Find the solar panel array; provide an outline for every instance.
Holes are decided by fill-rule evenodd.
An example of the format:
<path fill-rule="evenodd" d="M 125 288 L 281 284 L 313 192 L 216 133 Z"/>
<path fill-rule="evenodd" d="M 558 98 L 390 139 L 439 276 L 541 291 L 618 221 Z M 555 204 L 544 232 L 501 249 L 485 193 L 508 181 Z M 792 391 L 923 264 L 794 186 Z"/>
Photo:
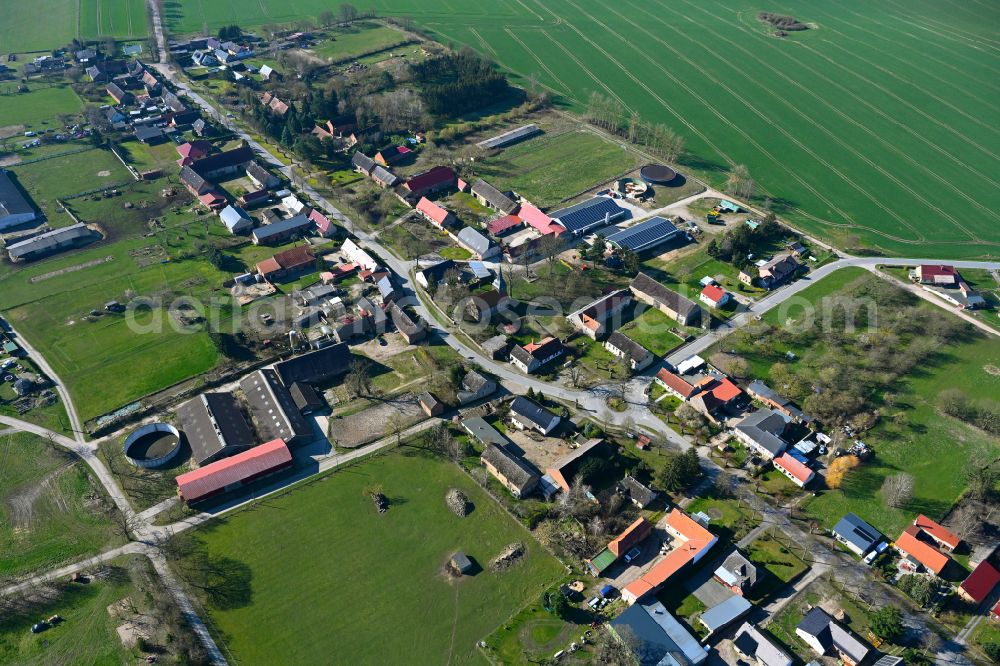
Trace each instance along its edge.
<path fill-rule="evenodd" d="M 607 242 L 615 247 L 634 251 L 638 251 L 664 241 L 680 233 L 673 223 L 663 217 L 655 217 L 633 226 L 610 235 L 606 238 Z"/>
<path fill-rule="evenodd" d="M 587 201 L 562 209 L 550 214 L 553 219 L 573 234 L 587 230 L 592 227 L 612 221 L 625 214 L 627 211 L 618 206 L 613 199 L 602 197 L 595 197 Z"/>

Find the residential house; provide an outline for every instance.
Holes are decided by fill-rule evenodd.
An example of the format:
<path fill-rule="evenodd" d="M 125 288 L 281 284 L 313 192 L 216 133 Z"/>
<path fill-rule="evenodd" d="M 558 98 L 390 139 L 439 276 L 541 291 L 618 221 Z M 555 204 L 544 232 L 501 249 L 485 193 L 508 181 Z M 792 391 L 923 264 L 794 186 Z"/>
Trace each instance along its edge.
<path fill-rule="evenodd" d="M 379 165 L 387 167 L 400 161 L 411 155 L 410 149 L 405 146 L 391 146 L 378 151 L 374 156 L 374 161 Z"/>
<path fill-rule="evenodd" d="M 179 155 L 178 164 L 183 167 L 192 165 L 194 162 L 207 156 L 211 149 L 211 143 L 203 140 L 195 140 L 197 141 L 188 142 L 175 146 Z"/>
<path fill-rule="evenodd" d="M 186 503 L 191 504 L 225 493 L 290 467 L 293 463 L 293 458 L 285 442 L 279 438 L 230 457 L 212 463 L 192 471 L 177 476 L 178 494 Z"/>
<path fill-rule="evenodd" d="M 699 298 L 700 301 L 712 308 L 718 308 L 723 306 L 730 301 L 731 295 L 721 287 L 715 284 L 709 284 L 702 289 Z"/>
<path fill-rule="evenodd" d="M 767 637 L 756 627 L 749 623 L 744 623 L 737 631 L 733 639 L 732 645 L 737 655 L 748 661 L 755 666 L 793 666 L 794 661 L 791 656 L 784 651 L 774 642 Z"/>
<path fill-rule="evenodd" d="M 915 269 L 914 274 L 916 280 L 922 284 L 930 284 L 942 286 L 954 286 L 962 279 L 954 266 L 950 265 L 920 265 Z"/>
<path fill-rule="evenodd" d="M 363 270 L 372 271 L 377 269 L 379 265 L 375 259 L 352 239 L 346 239 L 342 246 L 341 250 L 348 259 Z"/>
<path fill-rule="evenodd" d="M 261 97 L 261 102 L 268 110 L 272 115 L 278 118 L 282 118 L 287 114 L 291 107 L 289 103 L 282 100 L 270 92 L 265 92 Z M 217 52 L 215 57 L 225 63 L 224 56 Z"/>
<path fill-rule="evenodd" d="M 257 190 L 255 191 L 245 193 L 237 198 L 237 204 L 244 209 L 251 208 L 255 208 L 267 204 L 270 200 L 270 193 L 266 190 Z"/>
<path fill-rule="evenodd" d="M 198 201 L 203 205 L 213 211 L 219 211 L 227 205 L 227 200 L 218 192 L 214 190 L 211 190 L 199 196 Z"/>
<path fill-rule="evenodd" d="M 523 396 L 518 396 L 510 403 L 510 420 L 519 430 L 535 430 L 546 437 L 560 425 L 561 418 L 532 400 Z"/>
<path fill-rule="evenodd" d="M 409 178 L 402 186 L 402 195 L 405 199 L 415 201 L 429 194 L 454 187 L 457 177 L 455 173 L 451 168 L 443 166 L 437 166 Z"/>
<path fill-rule="evenodd" d="M 958 589 L 959 596 L 969 602 L 977 605 L 982 603 L 990 595 L 1000 582 L 1000 573 L 995 566 L 988 561 L 982 561 L 961 584 Z"/>
<path fill-rule="evenodd" d="M 672 372 L 666 368 L 661 368 L 657 373 L 654 380 L 657 384 L 664 388 L 667 393 L 684 401 L 686 401 L 697 393 L 702 389 L 691 384 L 681 376 Z"/>
<path fill-rule="evenodd" d="M 540 478 L 537 472 L 523 459 L 513 453 L 504 446 L 493 443 L 488 443 L 480 458 L 481 463 L 491 475 L 495 478 L 517 498 L 521 498 L 527 496 L 537 488 Z"/>
<path fill-rule="evenodd" d="M 203 137 L 211 135 L 212 129 L 210 125 L 208 125 L 204 119 L 200 118 L 192 122 L 192 129 L 196 136 Z"/>
<path fill-rule="evenodd" d="M 192 168 L 205 179 L 215 180 L 245 172 L 247 166 L 254 158 L 254 150 L 248 145 L 244 143 L 240 147 L 205 157 L 195 162 Z"/>
<path fill-rule="evenodd" d="M 272 75 L 277 75 L 271 66 L 266 64 L 261 66 L 259 73 L 263 80 L 269 80 Z"/>
<path fill-rule="evenodd" d="M 354 170 L 369 177 L 377 165 L 374 160 L 359 151 L 354 153 L 352 160 L 352 166 Z"/>
<path fill-rule="evenodd" d="M 296 215 L 300 214 L 307 215 L 310 210 L 310 207 L 293 194 L 289 194 L 281 199 L 281 206 L 286 210 L 289 215 Z"/>
<path fill-rule="evenodd" d="M 316 262 L 313 250 L 308 246 L 304 245 L 279 252 L 268 259 L 259 262 L 256 266 L 258 274 L 266 281 L 271 283 L 290 280 L 315 270 Z"/>
<path fill-rule="evenodd" d="M 124 90 L 115 82 L 112 82 L 107 85 L 106 90 L 107 94 L 115 100 L 116 104 L 125 105 L 130 104 L 134 99 L 132 94 Z"/>
<path fill-rule="evenodd" d="M 912 523 L 922 531 L 935 543 L 937 547 L 943 551 L 950 552 L 956 550 L 961 543 L 961 539 L 955 534 L 943 526 L 924 515 L 920 514 Z"/>
<path fill-rule="evenodd" d="M 495 393 L 498 387 L 497 383 L 475 370 L 470 370 L 465 376 L 462 381 L 461 387 L 457 393 L 457 398 L 460 405 L 464 405 L 482 399 Z"/>
<path fill-rule="evenodd" d="M 255 244 L 260 245 L 279 244 L 299 236 L 305 235 L 313 227 L 313 223 L 304 213 L 292 217 L 255 228 L 252 233 L 252 239 Z"/>
<path fill-rule="evenodd" d="M 629 288 L 637 299 L 659 310 L 682 325 L 689 326 L 695 325 L 700 321 L 702 312 L 700 307 L 695 303 L 663 285 L 641 271 L 632 281 Z"/>
<path fill-rule="evenodd" d="M 417 396 L 418 402 L 423 411 L 430 417 L 434 417 L 438 416 L 445 411 L 445 405 L 431 393 L 426 391 L 421 393 Z"/>
<path fill-rule="evenodd" d="M 842 626 L 820 607 L 816 606 L 809 611 L 795 629 L 796 635 L 814 650 L 820 656 L 828 655 L 837 657 L 847 666 L 856 666 L 870 654 L 871 648 L 856 636 L 848 629 Z"/>
<path fill-rule="evenodd" d="M 588 440 L 554 463 L 546 469 L 546 474 L 563 492 L 569 492 L 572 483 L 582 463 L 589 458 L 594 456 L 607 457 L 609 453 L 609 449 L 604 439 L 594 438 Z"/>
<path fill-rule="evenodd" d="M 652 363 L 654 356 L 649 350 L 619 331 L 613 331 L 604 343 L 604 347 L 615 356 L 626 360 L 632 372 L 642 371 Z"/>
<path fill-rule="evenodd" d="M 565 349 L 561 341 L 557 338 L 547 337 L 536 343 L 534 342 L 524 346 L 516 345 L 510 353 L 510 362 L 524 373 L 531 374 L 552 361 L 564 355 Z"/>
<path fill-rule="evenodd" d="M 632 475 L 627 475 L 617 484 L 616 489 L 619 494 L 629 499 L 637 508 L 644 509 L 654 502 L 658 495 L 658 493 L 636 479 Z"/>
<path fill-rule="evenodd" d="M 517 202 L 483 179 L 479 179 L 472 185 L 471 190 L 472 195 L 483 205 L 492 209 L 503 213 L 507 215 L 511 214 L 518 206 Z"/>
<path fill-rule="evenodd" d="M 726 376 L 719 377 L 709 375 L 696 384 L 700 391 L 689 399 L 690 404 L 710 421 L 716 424 L 723 420 L 723 414 L 744 401 L 745 393 Z"/>
<path fill-rule="evenodd" d="M 425 322 L 418 317 L 412 317 L 394 302 L 389 309 L 389 314 L 397 331 L 401 334 L 408 344 L 413 344 L 422 340 L 426 337 L 427 329 Z"/>
<path fill-rule="evenodd" d="M 490 239 L 478 231 L 471 227 L 464 227 L 455 237 L 458 243 L 472 254 L 477 260 L 485 260 L 500 254 L 500 248 Z"/>
<path fill-rule="evenodd" d="M 714 578 L 729 590 L 738 595 L 743 596 L 750 592 L 757 582 L 759 574 L 757 567 L 738 551 L 733 551 L 714 572 Z"/>
<path fill-rule="evenodd" d="M 854 513 L 848 513 L 839 520 L 832 530 L 835 539 L 861 558 L 877 547 L 883 538 L 881 533 Z"/>
<path fill-rule="evenodd" d="M 636 644 L 631 647 L 638 656 L 637 661 L 642 666 L 698 666 L 706 662 L 708 655 L 699 642 L 659 601 L 651 600 L 631 606 L 609 623 L 608 628 L 620 640 L 626 640 Z"/>
<path fill-rule="evenodd" d="M 424 288 L 433 291 L 436 287 L 445 277 L 448 272 L 453 270 L 458 271 L 458 266 L 454 260 L 447 259 L 425 267 L 416 273 L 416 281 Z"/>
<path fill-rule="evenodd" d="M 143 144 L 152 145 L 157 145 L 163 143 L 167 140 L 167 136 L 161 127 L 149 125 L 137 125 L 134 129 L 133 134 L 136 140 Z"/>
<path fill-rule="evenodd" d="M 782 284 L 791 278 L 798 270 L 800 265 L 790 254 L 780 254 L 759 266 L 758 271 L 758 276 L 761 286 L 767 289 L 772 289 Z"/>
<path fill-rule="evenodd" d="M 747 387 L 747 392 L 751 397 L 784 414 L 796 422 L 801 423 L 809 423 L 813 421 L 812 417 L 805 414 L 790 400 L 780 395 L 761 381 L 753 380 Z"/>
<path fill-rule="evenodd" d="M 256 161 L 251 161 L 247 166 L 245 172 L 249 178 L 259 190 L 270 190 L 281 184 L 281 180 Z"/>
<path fill-rule="evenodd" d="M 951 562 L 949 556 L 941 552 L 936 546 L 936 541 L 923 529 L 914 524 L 907 527 L 895 541 L 894 546 L 904 560 L 900 566 L 911 571 L 926 570 L 939 576 Z"/>
<path fill-rule="evenodd" d="M 229 205 L 218 213 L 221 220 L 231 234 L 238 234 L 249 230 L 253 228 L 254 222 L 252 218 L 241 208 Z"/>
<path fill-rule="evenodd" d="M 592 339 L 602 338 L 608 329 L 608 322 L 619 316 L 624 309 L 632 303 L 631 293 L 627 289 L 622 289 L 603 296 L 567 316 L 567 320 L 578 330 Z"/>
<path fill-rule="evenodd" d="M 416 206 L 415 209 L 423 218 L 440 228 L 451 225 L 455 223 L 455 219 L 453 214 L 425 197 L 421 197 Z"/>
<path fill-rule="evenodd" d="M 782 438 L 789 426 L 790 419 L 782 413 L 768 409 L 761 409 L 750 414 L 734 427 L 734 433 L 741 442 L 757 455 L 766 460 L 771 460 L 782 454 L 790 444 Z"/>
<path fill-rule="evenodd" d="M 777 470 L 799 487 L 802 488 L 809 484 L 816 476 L 815 472 L 811 469 L 801 460 L 797 457 L 787 452 L 786 452 L 774 458 L 772 462 L 775 469 Z"/>
<path fill-rule="evenodd" d="M 625 601 L 632 604 L 649 594 L 653 594 L 674 575 L 683 569 L 700 561 L 719 539 L 693 518 L 675 507 L 667 517 L 665 528 L 671 539 L 672 549 L 649 569 L 622 590 L 622 596 Z"/>
<path fill-rule="evenodd" d="M 379 296 L 383 305 L 386 305 L 398 299 L 399 293 L 392 279 L 389 274 L 387 274 L 376 281 L 376 286 L 379 292 Z"/>

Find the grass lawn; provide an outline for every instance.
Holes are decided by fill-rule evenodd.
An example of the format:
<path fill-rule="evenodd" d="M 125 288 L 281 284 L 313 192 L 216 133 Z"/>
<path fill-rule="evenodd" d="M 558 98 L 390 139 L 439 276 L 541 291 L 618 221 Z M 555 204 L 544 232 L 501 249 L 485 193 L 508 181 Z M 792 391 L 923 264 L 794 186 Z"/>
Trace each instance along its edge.
<path fill-rule="evenodd" d="M 83 108 L 82 101 L 69 85 L 51 85 L 31 83 L 27 93 L 13 93 L 0 96 L 0 129 L 13 125 L 24 125 L 26 130 L 39 131 L 50 127 L 57 128 L 63 126 L 56 119 L 59 114 L 78 114 Z M 21 142 L 28 140 L 23 138 Z"/>
<path fill-rule="evenodd" d="M 564 620 L 545 610 L 539 602 L 526 607 L 496 630 L 486 641 L 486 652 L 495 663 L 510 664 L 533 664 L 565 648 L 570 642 L 578 641 L 588 627 L 593 615 L 578 608 L 573 610 L 569 620 Z M 591 664 L 594 656 L 587 647 L 571 654 L 567 652 L 560 661 L 572 664 Z"/>
<path fill-rule="evenodd" d="M 652 352 L 655 356 L 664 356 L 684 341 L 672 331 L 680 326 L 677 322 L 658 310 L 650 307 L 644 310 L 640 315 L 621 327 L 620 331 Z"/>
<path fill-rule="evenodd" d="M 121 543 L 105 513 L 110 504 L 101 487 L 91 476 L 88 467 L 75 456 L 56 448 L 41 437 L 21 432 L 0 438 L 0 542 L 0 580 L 54 567 Z"/>
<path fill-rule="evenodd" d="M 178 475 L 187 471 L 189 457 L 183 450 L 178 457 L 179 462 L 165 468 L 145 469 L 134 466 L 125 458 L 122 446 L 125 437 L 104 440 L 98 447 L 98 455 L 115 477 L 134 509 L 140 512 L 168 498 L 176 496 L 177 486 L 174 480 Z M 187 448 L 187 444 L 182 445 Z"/>
<path fill-rule="evenodd" d="M 360 22 L 349 27 L 332 30 L 324 41 L 309 50 L 315 55 L 328 61 L 339 62 L 349 58 L 386 49 L 400 44 L 409 41 L 409 37 L 400 31 L 390 27 L 368 22 Z"/>
<path fill-rule="evenodd" d="M 472 256 L 471 252 L 464 248 L 455 246 L 457 247 L 448 247 L 443 249 L 438 253 L 442 258 L 462 261 L 470 259 Z"/>
<path fill-rule="evenodd" d="M 541 207 L 555 207 L 587 190 L 630 170 L 639 164 L 639 157 L 622 146 L 588 132 L 571 131 L 553 135 L 543 135 L 508 148 L 495 157 L 487 158 L 478 169 L 478 175 L 488 179 L 501 189 L 512 189 Z"/>
<path fill-rule="evenodd" d="M 12 170 L 16 175 L 21 185 L 26 189 L 43 212 L 54 215 L 57 209 L 54 200 L 87 191 L 107 185 L 117 185 L 134 182 L 128 171 L 112 153 L 101 148 L 87 151 L 21 166 L 15 165 Z"/>
<path fill-rule="evenodd" d="M 475 644 L 562 575 L 563 568 L 454 464 L 413 452 L 382 456 L 311 482 L 195 532 L 210 557 L 241 574 L 247 588 L 241 602 L 221 603 L 212 597 L 204 598 L 211 620 L 225 638 L 233 657 L 242 663 L 323 662 L 335 651 L 340 662 L 485 663 Z M 484 570 L 453 582 L 442 572 L 448 557 L 462 549 Z M 510 543 L 522 542 L 528 550 L 522 560 L 501 573 L 491 573 L 488 563 Z M 475 510 L 463 519 L 448 511 L 443 496 L 452 487 L 461 488 L 475 505 Z M 378 483 L 391 502 L 388 512 L 380 515 L 364 490 Z"/>
<path fill-rule="evenodd" d="M 782 585 L 792 581 L 808 569 L 806 562 L 793 552 L 794 548 L 767 535 L 763 535 L 751 543 L 747 551 L 748 559 L 762 567 L 768 572 L 753 589 L 752 594 L 755 600 L 763 599 L 770 593 Z"/>
<path fill-rule="evenodd" d="M 710 527 L 712 532 L 718 534 L 721 542 L 728 541 L 734 542 L 739 540 L 753 529 L 760 522 L 760 516 L 752 509 L 737 499 L 719 497 L 704 496 L 696 498 L 684 507 L 685 511 L 692 514 L 703 512 L 711 518 Z"/>
<path fill-rule="evenodd" d="M 643 264 L 643 270 L 659 281 L 697 303 L 703 288 L 699 281 L 704 277 L 712 277 L 728 291 L 755 298 L 765 294 L 765 290 L 748 286 L 738 280 L 739 270 L 734 265 L 714 258 L 708 255 L 706 246 L 698 248 L 691 253 L 667 262 L 657 258 L 648 259 Z"/>

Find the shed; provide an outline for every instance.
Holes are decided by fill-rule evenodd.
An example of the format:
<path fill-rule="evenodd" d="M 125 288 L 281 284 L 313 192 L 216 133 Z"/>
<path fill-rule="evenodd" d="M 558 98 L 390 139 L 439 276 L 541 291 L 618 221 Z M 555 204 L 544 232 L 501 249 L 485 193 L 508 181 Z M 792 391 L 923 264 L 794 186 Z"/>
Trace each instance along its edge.
<path fill-rule="evenodd" d="M 464 552 L 458 551 L 450 559 L 449 564 L 462 575 L 470 573 L 473 568 L 473 563 Z"/>

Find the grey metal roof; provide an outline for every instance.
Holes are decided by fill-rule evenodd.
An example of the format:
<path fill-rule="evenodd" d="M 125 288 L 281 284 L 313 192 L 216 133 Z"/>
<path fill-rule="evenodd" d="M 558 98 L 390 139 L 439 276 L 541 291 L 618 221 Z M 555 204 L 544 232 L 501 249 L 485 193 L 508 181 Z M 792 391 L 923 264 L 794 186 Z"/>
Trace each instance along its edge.
<path fill-rule="evenodd" d="M 789 422 L 789 418 L 777 411 L 770 409 L 761 409 L 749 415 L 734 427 L 773 455 L 777 455 L 787 447 L 788 443 L 780 436 Z"/>
<path fill-rule="evenodd" d="M 739 551 L 735 551 L 726 558 L 721 566 L 716 570 L 715 574 L 724 580 L 728 585 L 736 585 L 745 590 L 750 588 L 756 583 L 758 576 L 758 572 L 756 566 L 745 557 Z"/>
<path fill-rule="evenodd" d="M 483 444 L 494 444 L 499 446 L 503 446 L 509 443 L 509 440 L 481 417 L 466 418 L 462 420 L 462 426 L 478 441 Z"/>
<path fill-rule="evenodd" d="M 512 413 L 547 431 L 555 427 L 560 422 L 560 417 L 533 401 L 523 396 L 517 396 L 511 404 L 510 408 Z"/>
<path fill-rule="evenodd" d="M 476 144 L 479 148 L 489 149 L 502 147 L 539 133 L 541 130 L 534 124 L 528 124 L 482 141 Z"/>
<path fill-rule="evenodd" d="M 671 239 L 682 233 L 672 222 L 662 217 L 656 216 L 627 228 L 608 235 L 606 241 L 615 248 L 630 250 L 634 252 L 639 252 Z"/>
<path fill-rule="evenodd" d="M 791 657 L 770 640 L 759 630 L 749 623 L 744 623 L 737 632 L 733 642 L 740 652 L 749 657 L 757 659 L 762 666 L 790 666 L 794 663 Z"/>
<path fill-rule="evenodd" d="M 875 546 L 882 538 L 882 534 L 869 524 L 853 513 L 848 513 L 834 526 L 833 532 L 852 545 L 865 552 Z"/>
<path fill-rule="evenodd" d="M 459 240 L 477 254 L 483 256 L 487 254 L 493 245 L 491 240 L 476 230 L 471 227 L 464 227 L 457 235 Z"/>
<path fill-rule="evenodd" d="M 700 617 L 700 622 L 711 632 L 717 631 L 746 615 L 752 608 L 752 603 L 740 595 L 734 595 L 704 612 Z"/>
<path fill-rule="evenodd" d="M 395 186 L 400 181 L 399 177 L 387 169 L 381 166 L 376 166 L 371 172 L 372 177 L 376 179 L 390 187 Z"/>
<path fill-rule="evenodd" d="M 367 173 L 371 173 L 376 166 L 376 164 L 373 159 L 358 151 L 354 155 L 352 158 L 352 165 L 363 170 Z"/>
<path fill-rule="evenodd" d="M 618 206 L 613 199 L 606 197 L 595 197 L 586 201 L 555 211 L 549 215 L 552 219 L 574 234 L 578 235 L 590 229 L 608 224 L 626 215 L 628 211 Z"/>
<path fill-rule="evenodd" d="M 86 238 L 96 234 L 82 222 L 67 227 L 59 228 L 7 246 L 7 251 L 12 259 L 19 259 L 30 255 L 42 253 L 62 247 L 79 239 Z"/>
<path fill-rule="evenodd" d="M 137 140 L 142 141 L 147 141 L 162 137 L 164 133 L 163 129 L 159 127 L 144 125 L 140 125 L 134 128 L 134 134 Z"/>
<path fill-rule="evenodd" d="M 708 656 L 696 638 L 677 620 L 672 616 L 660 602 L 640 602 L 631 606 L 608 624 L 618 635 L 625 626 L 638 643 L 635 647 L 635 656 L 640 666 L 696 666 L 705 662 Z"/>
<path fill-rule="evenodd" d="M 242 209 L 235 206 L 229 205 L 219 213 L 219 217 L 227 228 L 232 230 L 236 227 L 246 223 L 252 224 L 252 218 Z"/>
<path fill-rule="evenodd" d="M 0 168 L 0 225 L 5 217 L 32 213 L 36 213 L 35 209 L 16 183 L 11 172 Z"/>
<path fill-rule="evenodd" d="M 255 421 L 259 435 L 266 441 L 282 438 L 287 444 L 291 439 L 311 437 L 311 429 L 296 405 L 290 393 L 279 381 L 275 371 L 264 369 L 247 376 L 239 382 Z"/>
<path fill-rule="evenodd" d="M 208 184 L 208 181 L 189 166 L 184 166 L 181 170 L 179 175 L 181 182 L 197 190 Z"/>
<path fill-rule="evenodd" d="M 192 451 L 193 458 L 200 464 L 221 454 L 230 455 L 254 446 L 253 434 L 236 398 L 230 393 L 212 392 L 203 394 L 184 403 L 177 409 L 177 416 Z"/>
<path fill-rule="evenodd" d="M 252 234 L 259 240 L 263 240 L 286 233 L 293 230 L 302 229 L 312 226 L 313 223 L 309 220 L 307 215 L 301 213 L 296 216 L 256 228 Z"/>
<path fill-rule="evenodd" d="M 471 190 L 473 194 L 483 198 L 490 206 L 506 214 L 511 213 L 519 204 L 504 193 L 483 179 L 479 179 L 472 185 Z"/>

